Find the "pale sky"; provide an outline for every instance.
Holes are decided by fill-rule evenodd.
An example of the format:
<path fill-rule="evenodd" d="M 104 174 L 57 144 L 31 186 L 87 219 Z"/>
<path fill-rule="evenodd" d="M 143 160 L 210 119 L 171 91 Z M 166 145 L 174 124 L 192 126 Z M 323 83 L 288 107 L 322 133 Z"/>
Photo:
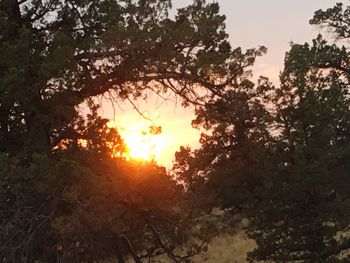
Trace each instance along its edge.
<path fill-rule="evenodd" d="M 346 1 L 320 0 L 217 0 L 221 8 L 221 13 L 226 14 L 226 21 L 227 31 L 230 36 L 230 41 L 233 47 L 240 46 L 245 49 L 262 45 L 268 47 L 268 54 L 258 60 L 253 70 L 255 77 L 262 75 L 269 77 L 274 83 L 278 85 L 278 76 L 283 67 L 284 53 L 289 50 L 290 42 L 299 43 L 309 42 L 319 33 L 318 29 L 308 24 L 315 10 L 331 7 L 337 2 L 348 2 Z M 117 107 L 115 116 L 109 104 L 103 104 L 103 116 L 114 120 L 122 128 L 124 133 L 139 131 L 146 128 L 150 125 L 162 126 L 164 147 L 160 155 L 157 159 L 160 164 L 170 168 L 175 151 L 179 149 L 180 145 L 188 145 L 192 147 L 198 147 L 200 132 L 191 127 L 191 121 L 194 117 L 192 109 L 182 109 L 180 105 L 176 106 L 174 102 L 162 103 L 153 98 L 145 102 L 140 102 L 140 109 L 153 120 L 153 123 L 144 119 L 126 103 L 121 104 L 121 109 Z M 191 3 L 189 0 L 172 0 L 175 8 Z"/>

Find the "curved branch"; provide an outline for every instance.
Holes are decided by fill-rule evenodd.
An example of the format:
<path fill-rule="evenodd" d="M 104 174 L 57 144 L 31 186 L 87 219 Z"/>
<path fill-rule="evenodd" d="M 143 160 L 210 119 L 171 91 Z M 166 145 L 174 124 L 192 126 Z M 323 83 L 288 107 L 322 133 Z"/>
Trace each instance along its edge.
<path fill-rule="evenodd" d="M 132 245 L 128 238 L 125 236 L 127 235 L 121 234 L 120 237 L 121 238 L 124 240 L 127 245 L 132 256 L 135 262 L 136 263 L 141 263 L 141 261 Z"/>
<path fill-rule="evenodd" d="M 156 239 L 158 243 L 165 252 L 166 250 L 167 255 L 175 262 L 180 262 L 181 257 L 176 256 L 163 242 L 162 239 L 159 234 L 157 230 L 153 225 L 148 217 L 148 215 L 144 213 L 144 218 L 147 224 L 151 230 Z"/>

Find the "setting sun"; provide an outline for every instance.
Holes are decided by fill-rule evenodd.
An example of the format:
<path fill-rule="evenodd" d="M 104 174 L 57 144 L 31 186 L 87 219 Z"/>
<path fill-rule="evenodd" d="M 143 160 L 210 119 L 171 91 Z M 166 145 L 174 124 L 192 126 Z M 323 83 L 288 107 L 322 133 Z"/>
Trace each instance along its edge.
<path fill-rule="evenodd" d="M 200 134 L 199 130 L 191 128 L 190 124 L 191 117 L 185 118 L 182 116 L 186 114 L 185 110 L 176 110 L 180 117 L 170 110 L 161 112 L 162 113 L 156 111 L 155 115 L 169 116 L 167 118 L 163 117 L 158 117 L 156 123 L 145 120 L 140 117 L 137 112 L 133 112 L 131 108 L 128 114 L 119 115 L 118 122 L 112 120 L 108 123 L 109 127 L 113 127 L 117 128 L 126 145 L 127 151 L 124 156 L 130 159 L 135 159 L 141 161 L 149 161 L 154 160 L 158 164 L 171 169 L 174 153 L 179 149 L 181 145 L 189 146 L 196 148 L 198 145 Z M 150 130 L 150 127 L 156 128 L 161 125 L 161 131 Z M 190 128 L 186 129 L 185 128 L 187 124 Z M 172 122 L 168 122 L 169 118 L 171 118 Z"/>
<path fill-rule="evenodd" d="M 166 147 L 166 143 L 162 134 L 153 134 L 149 132 L 137 130 L 135 131 L 131 131 L 124 134 L 123 135 L 128 151 L 129 158 L 135 159 L 149 161 L 158 159 Z"/>
<path fill-rule="evenodd" d="M 162 132 L 162 128 L 159 126 L 150 126 L 140 122 L 130 126 L 128 129 L 122 128 L 119 129 L 121 135 L 125 143 L 126 147 L 126 158 L 141 161 L 150 161 L 163 162 L 162 158 L 167 150 L 168 146 L 166 135 Z M 116 123 L 110 121 L 109 126 L 114 127 L 119 127 Z"/>

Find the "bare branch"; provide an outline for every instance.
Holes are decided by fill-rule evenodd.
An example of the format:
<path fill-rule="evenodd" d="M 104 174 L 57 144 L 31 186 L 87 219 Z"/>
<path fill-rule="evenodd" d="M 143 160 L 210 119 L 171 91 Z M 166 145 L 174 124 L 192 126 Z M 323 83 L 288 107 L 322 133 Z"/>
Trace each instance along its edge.
<path fill-rule="evenodd" d="M 128 96 L 127 98 L 126 98 L 136 111 L 145 119 L 152 122 L 153 120 L 144 115 L 135 104 Z"/>
<path fill-rule="evenodd" d="M 120 236 L 126 243 L 133 258 L 135 262 L 136 263 L 141 263 L 141 261 L 136 252 L 131 243 L 127 237 L 126 235 L 122 234 Z"/>

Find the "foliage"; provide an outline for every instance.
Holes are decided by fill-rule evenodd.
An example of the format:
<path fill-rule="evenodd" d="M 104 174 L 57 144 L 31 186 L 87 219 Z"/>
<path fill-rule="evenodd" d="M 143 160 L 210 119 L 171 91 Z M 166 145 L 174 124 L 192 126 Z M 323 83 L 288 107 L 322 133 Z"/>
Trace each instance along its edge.
<path fill-rule="evenodd" d="M 272 125 L 272 117 L 264 105 L 271 99 L 270 95 L 274 88 L 265 78 L 261 78 L 256 86 L 245 77 L 237 79 L 235 85 L 226 87 L 225 93 L 212 99 L 203 107 L 196 110 L 197 118 L 191 123 L 196 127 L 203 127 L 208 132 L 201 135 L 201 148 L 192 152 L 187 148 L 182 148 L 176 154 L 176 162 L 173 169 L 178 178 L 186 184 L 190 189 L 205 188 L 210 192 L 211 187 L 217 193 L 214 198 L 218 198 L 224 207 L 234 208 L 240 211 L 242 202 L 249 192 L 253 192 L 260 180 L 256 175 L 256 170 L 262 169 L 264 161 L 267 157 L 265 148 L 270 142 L 269 126 Z M 243 191 L 231 191 L 239 188 Z"/>
<path fill-rule="evenodd" d="M 173 254 L 173 250 L 188 256 L 197 252 L 190 247 L 187 255 L 186 250 L 179 250 L 179 245 L 184 241 L 185 230 L 180 221 L 186 214 L 186 202 L 182 201 L 182 188 L 165 173 L 165 169 L 153 163 L 139 164 L 127 161 L 120 156 L 114 157 L 108 149 L 121 149 L 122 142 L 113 137 L 114 143 L 108 140 L 110 134 L 115 135 L 116 131 L 105 127 L 105 121 L 92 113 L 87 123 L 81 122 L 79 127 L 75 127 L 75 132 L 85 131 L 79 134 L 91 139 L 83 146 L 77 147 L 76 140 L 67 141 L 52 157 L 36 154 L 26 160 L 12 157 L 6 154 L 1 154 L 1 205 L 0 254 L 3 262 L 55 262 L 85 262 L 117 257 L 119 261 L 124 262 L 126 256 L 133 257 L 138 263 L 163 253 L 171 255 L 175 261 L 180 260 L 181 256 Z"/>
<path fill-rule="evenodd" d="M 184 184 L 187 191 L 195 201 L 196 207 L 208 212 L 213 209 L 220 207 L 226 216 L 221 219 L 223 223 L 215 222 L 216 227 L 210 231 L 213 236 L 222 233 L 235 233 L 240 225 L 240 220 L 236 220 L 236 216 L 245 212 L 245 208 L 248 202 L 262 183 L 263 173 L 269 160 L 269 147 L 272 142 L 272 138 L 269 129 L 273 127 L 273 117 L 265 105 L 270 101 L 275 87 L 265 78 L 260 78 L 256 85 L 248 79 L 249 75 L 245 73 L 236 78 L 234 85 L 226 86 L 224 92 L 208 101 L 205 105 L 196 110 L 196 119 L 192 122 L 193 126 L 198 128 L 203 127 L 206 132 L 201 135 L 201 147 L 193 152 L 190 148 L 182 147 L 176 154 L 176 161 L 173 167 L 173 172 L 178 180 Z M 224 223 L 226 228 L 219 227 Z"/>
<path fill-rule="evenodd" d="M 349 123 L 350 119 L 349 100 L 347 85 L 336 72 L 323 73 L 318 70 L 312 70 L 297 62 L 300 57 L 292 55 L 301 46 L 293 46 L 286 62 L 286 68 L 281 77 L 282 85 L 276 98 L 278 111 L 276 118 L 282 133 L 276 138 L 275 152 L 263 186 L 259 189 L 258 200 L 253 202 L 247 213 L 251 220 L 251 224 L 247 231 L 257 241 L 258 247 L 250 256 L 255 259 L 281 261 L 287 262 L 298 261 L 304 262 L 335 261 L 342 252 L 349 248 L 349 240 L 347 236 L 349 217 L 349 197 L 347 189 L 349 183 L 348 174 L 349 168 L 346 160 L 349 156 Z M 308 71 L 304 71 L 299 67 L 290 69 L 290 65 L 301 65 Z"/>
<path fill-rule="evenodd" d="M 183 105 L 200 104 L 207 99 L 207 95 L 220 94 L 223 88 L 234 81 L 265 49 L 251 50 L 244 54 L 240 49 L 233 50 L 227 40 L 223 15 L 219 14 L 219 4 L 196 0 L 189 6 L 179 9 L 172 19 L 168 13 L 171 7 L 171 1 L 151 0 L 110 0 L 76 1 L 50 0 L 46 1 L 26 0 L 5 0 L 0 3 L 0 150 L 1 157 L 0 176 L 1 193 L 0 242 L 0 259 L 5 262 L 93 262 L 110 258 L 117 258 L 118 262 L 125 262 L 125 257 L 130 256 L 138 263 L 163 252 L 174 262 L 186 261 L 201 248 L 194 246 L 187 251 L 179 250 L 179 244 L 184 243 L 186 231 L 184 227 L 190 225 L 188 201 L 184 199 L 184 190 L 159 167 L 154 163 L 144 164 L 129 162 L 124 159 L 125 146 L 117 130 L 109 127 L 107 121 L 97 115 L 98 106 L 92 103 L 94 96 L 109 95 L 113 99 L 130 101 L 147 96 L 150 91 L 156 94 L 171 93 L 183 99 Z M 79 105 L 87 102 L 92 113 L 79 117 Z M 151 132 L 158 133 L 160 129 L 155 127 Z"/>
<path fill-rule="evenodd" d="M 331 44 L 320 35 L 310 43 L 292 45 L 286 56 L 280 87 L 274 87 L 267 78 L 260 77 L 255 85 L 251 80 L 249 68 L 267 50 L 263 47 L 244 51 L 230 48 L 225 30 L 225 17 L 219 13 L 219 4 L 196 0 L 189 6 L 179 9 L 173 19 L 169 15 L 171 1 L 145 0 L 62 1 L 6 0 L 0 3 L 0 257 L 2 262 L 96 262 L 107 260 L 147 262 L 162 254 L 173 262 L 190 262 L 193 255 L 205 248 L 207 239 L 220 231 L 235 231 L 232 225 L 237 223 L 236 216 L 249 218 L 246 233 L 255 240 L 257 248 L 247 255 L 250 261 L 302 262 L 346 262 L 350 246 L 349 230 L 350 208 L 349 184 L 350 130 L 350 98 L 349 94 L 350 66 L 348 47 L 349 33 L 349 8 L 339 4 L 329 9 L 316 11 L 311 24 L 327 28 L 336 41 Z M 192 124 L 203 131 L 200 141 L 201 146 L 197 151 L 183 146 L 177 154 L 171 176 L 154 162 L 140 163 L 125 159 L 126 147 L 117 129 L 108 126 L 108 121 L 98 116 L 93 97 L 108 94 L 112 100 L 130 100 L 148 97 L 149 91 L 159 95 L 170 92 L 182 99 L 183 105 L 196 104 L 196 117 Z M 86 103 L 91 111 L 79 114 L 81 103 Z M 161 133 L 161 127 L 150 126 L 150 134 Z"/>
<path fill-rule="evenodd" d="M 257 242 L 258 248 L 250 255 L 251 259 L 283 261 L 320 262 L 346 262 L 349 245 L 348 229 L 349 225 L 349 205 L 350 197 L 347 190 L 349 183 L 348 173 L 349 141 L 350 104 L 348 86 L 349 55 L 345 47 L 328 43 L 319 35 L 311 44 L 300 45 L 294 44 L 286 57 L 284 71 L 281 76 L 281 87 L 276 95 L 276 106 L 278 110 L 276 120 L 281 132 L 277 139 L 273 162 L 270 166 L 264 185 L 260 190 L 259 201 L 253 203 L 249 213 L 251 224 L 247 231 Z M 328 26 L 334 32 L 337 39 L 345 38 L 348 9 L 342 10 L 342 5 L 338 5 L 325 11 L 318 10 L 310 23 Z"/>
<path fill-rule="evenodd" d="M 76 106 L 93 96 L 109 94 L 114 98 L 128 100 L 145 96 L 151 91 L 157 94 L 171 92 L 182 98 L 184 104 L 197 103 L 202 99 L 198 90 L 205 88 L 215 93 L 220 92 L 221 87 L 229 82 L 247 66 L 251 65 L 254 59 L 249 56 L 242 61 L 242 54 L 232 49 L 227 40 L 224 21 L 225 17 L 219 14 L 218 4 L 197 0 L 190 5 L 179 10 L 173 19 L 168 16 L 171 1 L 145 0 L 64 1 L 60 0 L 38 1 L 29 0 L 25 1 L 7 0 L 0 3 L 0 39 L 0 91 L 2 95 L 0 103 L 0 147 L 2 151 L 14 153 L 23 148 L 28 152 L 50 153 L 53 146 L 52 137 L 54 133 L 60 133 L 65 126 L 69 125 L 76 114 Z"/>
<path fill-rule="evenodd" d="M 174 171 L 190 190 L 199 194 L 199 198 L 205 196 L 204 206 L 219 206 L 231 213 L 238 213 L 250 220 L 247 229 L 248 236 L 256 241 L 257 247 L 247 257 L 251 261 L 296 262 L 347 262 L 349 250 L 349 180 L 349 143 L 350 106 L 348 86 L 349 79 L 349 53 L 346 45 L 348 40 L 349 22 L 349 7 L 338 4 L 333 8 L 317 11 L 310 23 L 327 27 L 340 42 L 332 45 L 320 35 L 310 44 L 292 44 L 291 50 L 286 54 L 284 70 L 281 74 L 281 86 L 275 89 L 264 77 L 255 85 L 246 79 L 242 78 L 227 86 L 220 95 L 213 98 L 196 112 L 197 117 L 193 122 L 194 126 L 203 127 L 207 132 L 201 136 L 201 148 L 192 152 L 189 148 L 181 148 L 177 155 Z"/>

